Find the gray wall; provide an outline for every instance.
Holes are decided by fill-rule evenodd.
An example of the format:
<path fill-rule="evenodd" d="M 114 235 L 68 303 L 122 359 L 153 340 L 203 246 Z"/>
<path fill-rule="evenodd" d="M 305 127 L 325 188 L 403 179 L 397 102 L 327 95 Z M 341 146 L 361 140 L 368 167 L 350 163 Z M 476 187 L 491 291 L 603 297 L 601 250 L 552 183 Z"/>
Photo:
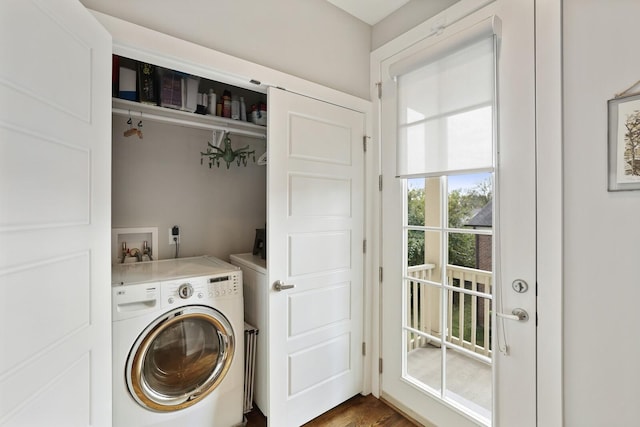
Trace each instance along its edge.
<path fill-rule="evenodd" d="M 113 115 L 113 127 L 112 224 L 114 228 L 127 227 L 159 227 L 159 241 L 157 259 L 173 258 L 175 247 L 168 243 L 168 228 L 178 224 L 181 228 L 180 257 L 208 254 L 227 259 L 229 254 L 247 252 L 252 250 L 256 228 L 264 228 L 266 213 L 266 167 L 251 162 L 245 167 L 237 167 L 234 163 L 228 171 L 225 166 L 209 168 L 206 163 L 200 166 L 200 152 L 205 151 L 207 142 L 212 138 L 211 132 L 158 123 L 143 119 L 143 139 L 122 136 L 127 127 L 126 117 Z M 265 141 L 252 138 L 243 138 L 232 135 L 233 146 L 237 148 L 250 144 L 256 149 L 256 158 L 265 151 Z"/>
<path fill-rule="evenodd" d="M 459 0 L 411 0 L 392 14 L 379 22 L 372 27 L 371 44 L 371 49 L 374 50 L 430 18 L 458 1 Z"/>
<path fill-rule="evenodd" d="M 640 191 L 607 193 L 607 100 L 640 79 L 640 57 L 638 53 L 640 3 L 636 0 L 564 0 L 564 103 L 565 125 L 564 172 L 565 247 L 564 252 L 564 352 L 566 425 L 573 427 L 625 426 L 638 425 L 640 418 L 640 367 L 640 341 L 638 337 L 638 308 L 640 304 L 639 254 L 640 228 L 637 221 L 640 208 Z"/>
<path fill-rule="evenodd" d="M 324 0 L 189 0 L 185 1 L 165 0 L 80 0 L 86 7 L 186 40 L 330 87 L 369 100 L 369 60 L 371 27 Z"/>

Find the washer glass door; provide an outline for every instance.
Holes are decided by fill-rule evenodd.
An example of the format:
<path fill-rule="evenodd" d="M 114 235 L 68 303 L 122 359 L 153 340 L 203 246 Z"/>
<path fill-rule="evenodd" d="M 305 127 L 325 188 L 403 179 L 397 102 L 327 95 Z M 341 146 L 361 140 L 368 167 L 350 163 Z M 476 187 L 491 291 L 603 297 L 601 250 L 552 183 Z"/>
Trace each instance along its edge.
<path fill-rule="evenodd" d="M 128 357 L 126 374 L 128 388 L 134 399 L 142 406 L 155 411 L 173 411 L 185 408 L 198 402 L 219 385 L 229 369 L 234 353 L 234 337 L 231 325 L 225 316 L 213 308 L 204 306 L 188 306 L 175 309 L 165 314 L 149 325 L 136 341 Z"/>

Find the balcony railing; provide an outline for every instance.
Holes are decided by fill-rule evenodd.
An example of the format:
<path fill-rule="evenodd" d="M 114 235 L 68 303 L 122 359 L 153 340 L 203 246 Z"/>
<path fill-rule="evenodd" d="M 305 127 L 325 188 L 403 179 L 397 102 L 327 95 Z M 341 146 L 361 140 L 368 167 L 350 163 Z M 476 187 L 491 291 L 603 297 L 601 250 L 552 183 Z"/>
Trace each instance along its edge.
<path fill-rule="evenodd" d="M 491 358 L 491 336 L 490 332 L 491 314 L 492 272 L 451 265 L 447 265 L 447 283 L 444 289 L 448 294 L 446 316 L 445 340 L 469 351 Z M 420 280 L 440 282 L 433 277 L 436 267 L 433 263 L 408 267 L 408 276 L 418 280 L 409 280 L 407 315 L 410 327 L 425 334 L 411 333 L 408 345 L 410 350 L 429 344 L 435 345 L 442 336 L 440 302 L 442 287 L 426 284 Z"/>

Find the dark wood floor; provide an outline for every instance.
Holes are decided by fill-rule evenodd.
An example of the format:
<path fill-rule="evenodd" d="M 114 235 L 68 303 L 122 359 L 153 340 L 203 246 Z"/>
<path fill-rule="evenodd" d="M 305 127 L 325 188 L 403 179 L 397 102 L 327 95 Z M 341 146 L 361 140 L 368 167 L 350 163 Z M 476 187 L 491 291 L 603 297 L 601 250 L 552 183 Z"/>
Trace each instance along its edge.
<path fill-rule="evenodd" d="M 376 398 L 372 395 L 365 396 L 357 395 L 335 408 L 304 425 L 306 427 L 362 427 L 366 426 L 389 427 L 414 427 L 417 425 L 404 417 L 382 401 Z M 266 427 L 266 419 L 256 408 L 247 415 L 247 427 Z"/>

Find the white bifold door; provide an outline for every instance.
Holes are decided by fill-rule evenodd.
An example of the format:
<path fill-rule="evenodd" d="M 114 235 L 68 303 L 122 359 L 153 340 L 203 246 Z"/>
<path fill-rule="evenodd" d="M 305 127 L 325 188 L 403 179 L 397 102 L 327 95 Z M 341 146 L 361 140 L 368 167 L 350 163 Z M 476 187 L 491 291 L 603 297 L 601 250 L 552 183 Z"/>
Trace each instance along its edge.
<path fill-rule="evenodd" d="M 110 218 L 111 134 L 111 37 L 79 2 L 56 0 L 5 0 L 0 3 L 0 182 L 0 370 L 0 426 L 111 426 Z"/>
<path fill-rule="evenodd" d="M 362 147 L 365 114 L 271 87 L 269 94 L 267 259 L 270 291 L 268 306 L 269 408 L 268 421 L 270 426 L 289 427 L 299 426 L 362 391 L 363 269 L 364 189 L 364 155 Z"/>

